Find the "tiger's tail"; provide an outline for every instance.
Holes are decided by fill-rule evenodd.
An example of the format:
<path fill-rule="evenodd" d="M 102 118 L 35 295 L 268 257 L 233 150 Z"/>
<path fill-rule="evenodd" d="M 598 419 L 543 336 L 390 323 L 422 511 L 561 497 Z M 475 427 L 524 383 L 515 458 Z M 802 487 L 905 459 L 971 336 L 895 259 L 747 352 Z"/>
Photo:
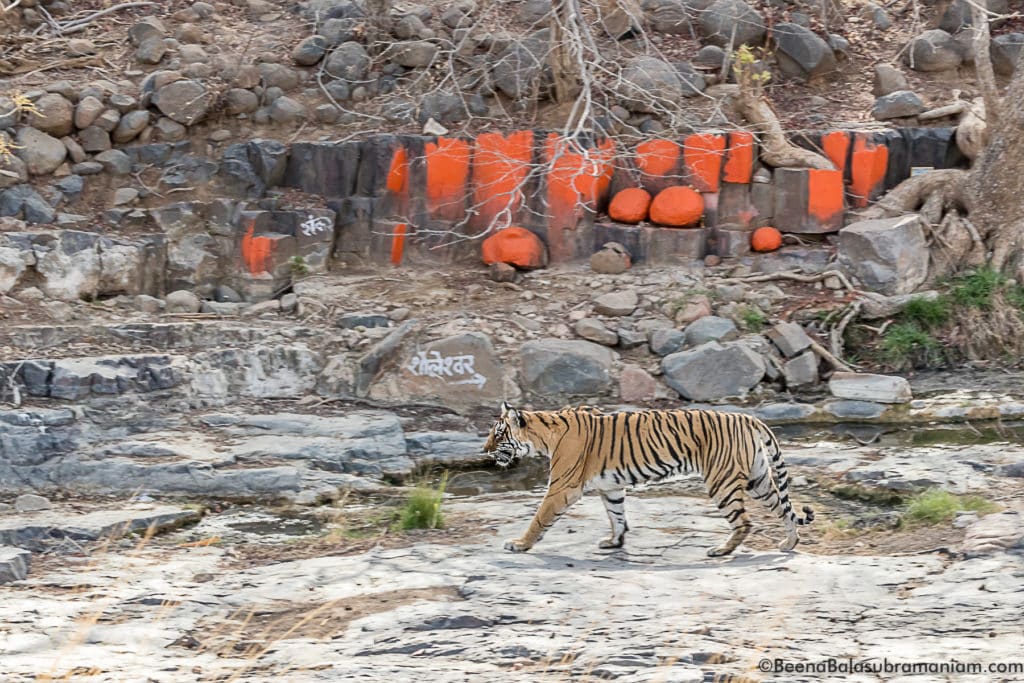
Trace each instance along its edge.
<path fill-rule="evenodd" d="M 806 505 L 802 507 L 803 518 L 796 515 L 789 497 L 789 474 L 781 453 L 781 449 L 775 436 L 770 429 L 764 427 L 765 451 L 776 482 L 783 513 L 795 523 L 801 526 L 809 525 L 815 518 L 812 508 Z"/>

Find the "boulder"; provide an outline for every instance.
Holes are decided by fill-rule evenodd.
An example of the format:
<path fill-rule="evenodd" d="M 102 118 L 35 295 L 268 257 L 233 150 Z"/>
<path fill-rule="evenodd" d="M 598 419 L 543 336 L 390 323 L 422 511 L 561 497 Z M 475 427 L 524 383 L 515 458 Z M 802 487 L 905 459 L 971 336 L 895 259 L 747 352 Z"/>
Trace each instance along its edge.
<path fill-rule="evenodd" d="M 304 66 L 311 66 L 317 64 L 325 55 L 328 43 L 326 38 L 321 35 L 312 35 L 301 41 L 294 49 L 292 53 L 293 60 L 297 65 Z"/>
<path fill-rule="evenodd" d="M 362 45 L 354 41 L 342 42 L 331 54 L 326 61 L 325 70 L 332 76 L 349 81 L 360 81 L 365 79 L 369 71 L 371 60 L 369 55 Z"/>
<path fill-rule="evenodd" d="M 400 368 L 394 382 L 386 375 L 371 387 L 370 398 L 388 398 L 401 401 L 411 397 L 442 401 L 446 404 L 465 406 L 491 405 L 505 395 L 504 366 L 496 354 L 489 336 L 479 332 L 469 332 L 434 341 L 408 351 L 406 357 L 399 360 Z"/>
<path fill-rule="evenodd" d="M 838 242 L 838 262 L 841 268 L 859 280 L 866 289 L 889 295 L 911 293 L 926 280 L 929 261 L 929 251 L 920 219 L 916 214 L 901 217 L 861 221 L 851 224 L 840 230 Z"/>
<path fill-rule="evenodd" d="M 52 173 L 63 163 L 67 155 L 67 150 L 65 146 L 60 140 L 32 127 L 21 127 L 17 134 L 15 141 L 19 148 L 15 150 L 15 153 L 25 164 L 30 175 L 43 175 Z"/>
<path fill-rule="evenodd" d="M 872 92 L 874 96 L 879 97 L 900 91 L 909 91 L 908 81 L 902 71 L 889 64 L 881 63 L 874 66 L 874 79 Z"/>
<path fill-rule="evenodd" d="M 522 40 L 512 42 L 498 55 L 492 67 L 491 75 L 494 87 L 503 92 L 507 96 L 517 100 L 530 96 L 541 83 L 550 41 L 550 30 L 545 29 L 532 33 Z"/>
<path fill-rule="evenodd" d="M 554 396 L 589 395 L 599 394 L 608 390 L 611 384 L 610 373 L 614 355 L 608 348 L 586 341 L 570 341 L 555 339 L 545 339 L 524 343 L 520 353 L 523 383 L 527 389 L 538 394 Z"/>
<path fill-rule="evenodd" d="M 765 35 L 765 24 L 763 18 L 759 12 L 742 0 L 717 0 L 700 13 L 700 28 L 708 43 L 724 47 L 732 43 L 734 49 L 744 44 L 753 46 L 762 42 Z"/>
<path fill-rule="evenodd" d="M 682 349 L 685 344 L 686 337 L 683 331 L 673 328 L 660 328 L 652 331 L 649 337 L 649 345 L 651 352 L 659 356 L 666 356 Z"/>
<path fill-rule="evenodd" d="M 938 28 L 953 34 L 959 31 L 966 26 L 972 25 L 972 11 L 971 4 L 975 2 L 996 15 L 1008 14 L 1009 10 L 1008 0 L 953 0 L 946 8 L 939 21 Z"/>
<path fill-rule="evenodd" d="M 605 294 L 598 296 L 594 301 L 594 306 L 596 313 L 600 315 L 613 316 L 613 317 L 630 315 L 636 308 L 639 302 L 639 297 L 635 290 L 630 289 Z"/>
<path fill-rule="evenodd" d="M 201 306 L 201 302 L 195 294 L 186 290 L 178 290 L 170 293 L 165 297 L 166 309 L 167 313 L 185 313 L 187 314 L 200 312 Z"/>
<path fill-rule="evenodd" d="M 877 120 L 883 120 L 916 116 L 925 110 L 925 105 L 917 94 L 908 90 L 899 90 L 877 98 L 872 109 L 872 116 Z"/>
<path fill-rule="evenodd" d="M 50 501 L 45 497 L 33 494 L 22 494 L 15 499 L 14 504 L 15 510 L 20 513 L 24 513 L 33 512 L 50 509 L 52 507 Z"/>
<path fill-rule="evenodd" d="M 438 54 L 438 46 L 430 41 L 422 40 L 411 40 L 409 41 L 399 41 L 392 44 L 385 53 L 385 57 L 405 68 L 421 68 L 429 66 L 436 58 Z"/>
<path fill-rule="evenodd" d="M 32 553 L 21 548 L 0 545 L 0 585 L 25 579 L 28 575 Z"/>
<path fill-rule="evenodd" d="M 74 129 L 74 105 L 59 93 L 47 93 L 36 100 L 34 104 L 38 113 L 30 112 L 26 120 L 27 124 L 43 132 L 58 138 L 71 134 Z"/>
<path fill-rule="evenodd" d="M 784 363 L 783 372 L 787 388 L 794 388 L 815 385 L 818 381 L 819 375 L 818 368 L 819 364 L 817 356 L 812 350 L 807 350 Z"/>
<path fill-rule="evenodd" d="M 574 329 L 577 335 L 587 340 L 606 346 L 615 346 L 619 341 L 617 333 L 609 329 L 599 320 L 592 318 L 585 318 L 576 322 Z"/>
<path fill-rule="evenodd" d="M 205 86 L 200 82 L 193 80 L 179 80 L 171 83 L 157 90 L 152 99 L 154 105 L 167 117 L 186 126 L 191 126 L 204 118 L 209 108 L 211 97 Z"/>
<path fill-rule="evenodd" d="M 619 396 L 622 401 L 628 403 L 648 401 L 653 400 L 658 397 L 659 386 L 657 380 L 641 368 L 633 365 L 623 368 L 619 380 Z"/>
<path fill-rule="evenodd" d="M 809 348 L 811 344 L 811 340 L 801 325 L 791 322 L 783 322 L 775 325 L 765 334 L 786 358 L 792 358 L 800 354 Z"/>
<path fill-rule="evenodd" d="M 501 230 L 484 240 L 481 246 L 482 258 L 485 264 L 489 264 L 501 262 L 527 269 L 532 269 L 545 267 L 549 261 L 546 247 L 536 235 L 527 229 L 513 226 Z"/>
<path fill-rule="evenodd" d="M 773 27 L 771 34 L 776 47 L 775 54 L 780 69 L 785 76 L 807 79 L 831 72 L 837 68 L 833 50 L 828 43 L 808 28 L 792 23 L 780 23 Z"/>
<path fill-rule="evenodd" d="M 911 388 L 908 381 L 903 377 L 872 374 L 862 374 L 850 372 L 834 372 L 829 381 L 829 391 L 837 398 L 878 403 L 908 403 L 912 398 Z"/>
<path fill-rule="evenodd" d="M 958 68 L 963 60 L 963 55 L 960 47 L 952 35 L 941 29 L 932 29 L 924 32 L 912 40 L 905 57 L 908 66 L 916 71 L 927 72 L 944 71 Z"/>
<path fill-rule="evenodd" d="M 594 253 L 590 259 L 590 267 L 594 272 L 606 274 L 621 274 L 632 266 L 630 255 L 624 246 L 616 242 L 610 242 L 603 245 L 602 249 Z"/>
<path fill-rule="evenodd" d="M 738 336 L 738 329 L 732 320 L 716 316 L 705 316 L 689 324 L 685 330 L 685 343 L 689 346 L 698 346 L 711 341 L 727 341 Z"/>
<path fill-rule="evenodd" d="M 735 396 L 742 396 L 759 383 L 765 374 L 766 367 L 762 357 L 742 343 L 736 342 L 723 345 L 713 340 L 694 349 L 672 354 L 662 359 L 662 370 L 666 382 L 681 395 L 689 400 L 702 401 L 714 400 Z"/>
<path fill-rule="evenodd" d="M 646 56 L 630 58 L 621 72 L 623 105 L 632 111 L 653 113 L 665 108 L 665 103 L 675 103 L 680 101 L 684 95 L 684 87 L 675 68 L 669 63 L 660 59 Z"/>
<path fill-rule="evenodd" d="M 996 36 L 990 42 L 990 52 L 993 68 L 996 73 L 1003 76 L 1012 76 L 1019 59 L 1022 47 L 1024 47 L 1024 33 L 1015 32 Z"/>

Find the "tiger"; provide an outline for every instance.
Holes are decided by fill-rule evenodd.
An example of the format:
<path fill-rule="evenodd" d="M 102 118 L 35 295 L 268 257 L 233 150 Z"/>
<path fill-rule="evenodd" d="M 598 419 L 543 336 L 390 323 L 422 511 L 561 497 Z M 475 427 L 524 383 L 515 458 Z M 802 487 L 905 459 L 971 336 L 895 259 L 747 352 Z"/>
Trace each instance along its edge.
<path fill-rule="evenodd" d="M 605 506 L 612 534 L 598 544 L 600 549 L 623 548 L 628 525 L 624 507 L 626 486 L 696 471 L 702 476 L 710 497 L 731 525 L 731 534 L 724 544 L 707 550 L 708 557 L 730 555 L 750 533 L 752 525 L 744 505 L 744 494 L 760 501 L 782 521 L 788 534 L 778 547 L 785 552 L 791 551 L 799 541 L 798 527 L 810 524 L 815 516 L 809 505 L 802 508 L 803 517 L 796 516 L 789 498 L 789 477 L 777 439 L 766 423 L 752 416 L 739 413 L 689 409 L 605 413 L 592 407 L 566 408 L 556 411 L 527 411 L 502 402 L 501 416 L 492 427 L 483 449 L 500 467 L 508 467 L 527 456 L 539 454 L 550 459 L 547 492 L 523 536 L 504 542 L 506 551 L 527 552 L 584 492 L 596 490 Z"/>

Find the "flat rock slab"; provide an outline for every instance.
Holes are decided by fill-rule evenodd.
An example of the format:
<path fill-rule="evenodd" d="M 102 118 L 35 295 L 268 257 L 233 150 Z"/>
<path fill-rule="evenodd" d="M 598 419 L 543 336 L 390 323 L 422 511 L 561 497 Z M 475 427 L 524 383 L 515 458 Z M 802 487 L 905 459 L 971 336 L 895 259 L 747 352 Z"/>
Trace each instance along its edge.
<path fill-rule="evenodd" d="M 480 534 L 452 542 L 440 531 L 398 548 L 380 547 L 354 555 L 290 560 L 240 568 L 227 547 L 147 547 L 127 558 L 113 556 L 75 566 L 57 565 L 9 590 L 0 604 L 0 660 L 14 680 L 35 675 L 42 653 L 61 652 L 59 675 L 79 667 L 100 667 L 102 680 L 189 679 L 197 669 L 208 679 L 335 681 L 351 678 L 363 681 L 544 681 L 589 680 L 618 676 L 617 680 L 696 682 L 730 674 L 749 676 L 761 659 L 812 662 L 834 657 L 841 642 L 842 658 L 978 662 L 1019 661 L 1019 623 L 1024 600 L 1019 584 L 1020 556 L 997 550 L 983 558 L 952 563 L 941 555 L 880 556 L 812 554 L 809 544 L 788 555 L 741 546 L 733 556 L 714 560 L 705 556 L 707 548 L 724 540 L 729 528 L 708 500 L 683 496 L 626 497 L 631 529 L 624 550 L 601 551 L 596 543 L 608 533 L 605 512 L 597 496 L 587 496 L 561 519 L 529 554 L 511 554 L 501 549 L 502 540 L 519 535 L 542 497 L 537 492 L 452 502 L 449 511 L 480 519 Z M 100 589 L 105 599 L 104 622 L 81 625 L 81 616 Z M 776 539 L 783 533 L 778 525 L 758 525 L 755 532 Z M 260 648 L 257 658 L 241 653 L 248 644 Z M 762 674 L 755 680 L 796 680 Z"/>
<path fill-rule="evenodd" d="M 201 516 L 197 511 L 167 506 L 135 510 L 112 510 L 78 514 L 54 509 L 31 513 L 0 517 L 0 544 L 33 548 L 43 547 L 46 541 L 68 538 L 85 541 L 120 537 L 133 532 L 145 531 L 153 527 L 157 533 L 199 520 Z"/>
<path fill-rule="evenodd" d="M 836 398 L 883 403 L 906 403 L 912 399 L 912 392 L 908 381 L 904 377 L 872 374 L 864 374 L 848 372 L 834 372 L 829 381 L 829 390 Z"/>

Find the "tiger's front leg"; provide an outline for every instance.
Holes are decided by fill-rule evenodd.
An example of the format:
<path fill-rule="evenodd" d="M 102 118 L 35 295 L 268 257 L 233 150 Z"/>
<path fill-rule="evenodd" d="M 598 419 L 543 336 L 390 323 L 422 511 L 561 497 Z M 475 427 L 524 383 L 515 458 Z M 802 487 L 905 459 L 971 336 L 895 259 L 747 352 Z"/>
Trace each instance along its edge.
<path fill-rule="evenodd" d="M 549 489 L 541 503 L 524 535 L 520 538 L 506 541 L 504 545 L 505 549 L 514 552 L 524 552 L 529 550 L 543 537 L 546 532 L 568 508 L 582 497 L 582 488 L 553 492 Z"/>

